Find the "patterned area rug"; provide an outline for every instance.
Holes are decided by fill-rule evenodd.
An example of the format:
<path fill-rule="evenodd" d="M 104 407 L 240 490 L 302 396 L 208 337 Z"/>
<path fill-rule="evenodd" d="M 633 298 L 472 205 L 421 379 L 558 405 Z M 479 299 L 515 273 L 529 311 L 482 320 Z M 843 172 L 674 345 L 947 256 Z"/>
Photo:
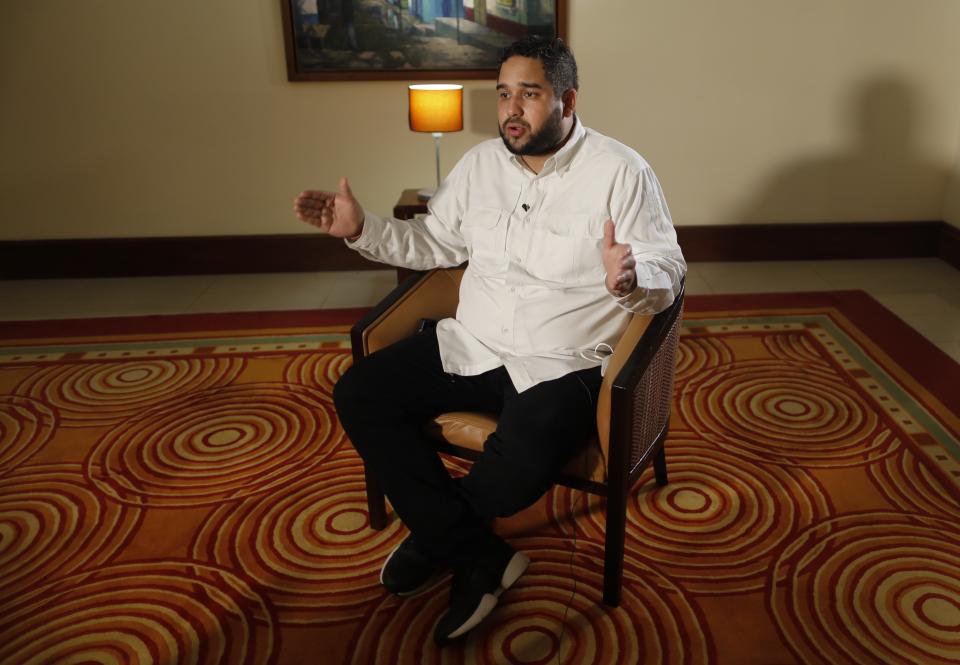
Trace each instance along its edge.
<path fill-rule="evenodd" d="M 530 568 L 486 622 L 461 643 L 439 651 L 431 644 L 432 627 L 445 609 L 448 578 L 414 598 L 392 598 L 377 584 L 381 560 L 406 534 L 396 518 L 380 533 L 368 528 L 361 465 L 336 420 L 330 397 L 335 380 L 350 362 L 348 328 L 358 312 L 163 317 L 1 325 L 0 356 L 0 663 L 106 662 L 290 664 L 445 663 L 657 663 L 958 663 L 960 655 L 960 367 L 862 292 L 689 298 L 681 343 L 672 433 L 667 445 L 670 484 L 658 489 L 647 471 L 630 504 L 623 602 L 616 610 L 601 604 L 603 522 L 597 498 L 561 488 L 497 528 L 533 559 Z"/>

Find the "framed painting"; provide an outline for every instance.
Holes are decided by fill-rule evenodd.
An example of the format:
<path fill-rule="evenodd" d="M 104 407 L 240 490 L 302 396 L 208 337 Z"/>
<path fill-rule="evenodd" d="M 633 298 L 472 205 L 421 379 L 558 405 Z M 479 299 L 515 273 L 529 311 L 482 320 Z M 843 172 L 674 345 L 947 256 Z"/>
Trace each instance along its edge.
<path fill-rule="evenodd" d="M 288 79 L 292 81 L 413 79 L 457 78 L 462 79 L 495 78 L 498 55 L 501 49 L 518 39 L 531 34 L 566 37 L 567 0 L 281 0 Z"/>

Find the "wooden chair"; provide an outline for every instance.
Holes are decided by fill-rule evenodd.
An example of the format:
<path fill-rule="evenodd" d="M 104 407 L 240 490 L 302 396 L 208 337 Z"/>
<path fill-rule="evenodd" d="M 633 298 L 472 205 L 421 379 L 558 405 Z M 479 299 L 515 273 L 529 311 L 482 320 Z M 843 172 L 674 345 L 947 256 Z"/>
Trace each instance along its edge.
<path fill-rule="evenodd" d="M 627 502 L 635 480 L 652 460 L 658 485 L 668 483 L 664 443 L 668 432 L 683 294 L 683 288 L 670 308 L 654 316 L 634 315 L 615 348 L 602 383 L 597 410 L 598 436 L 558 476 L 556 483 L 606 496 L 605 558 L 603 599 L 607 605 L 616 606 L 620 603 Z M 455 315 L 462 267 L 414 274 L 396 288 L 350 330 L 355 361 L 415 332 L 422 318 L 437 320 Z M 475 459 L 489 434 L 497 428 L 494 415 L 459 412 L 439 415 L 426 429 L 438 440 L 438 450 L 466 459 Z M 387 524 L 383 489 L 367 469 L 366 486 L 371 527 L 382 530 Z"/>

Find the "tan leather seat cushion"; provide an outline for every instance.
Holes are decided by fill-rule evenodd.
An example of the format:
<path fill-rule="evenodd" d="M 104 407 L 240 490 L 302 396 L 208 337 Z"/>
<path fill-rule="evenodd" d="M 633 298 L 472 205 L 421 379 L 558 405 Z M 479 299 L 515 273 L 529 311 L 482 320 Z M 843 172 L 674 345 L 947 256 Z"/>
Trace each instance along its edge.
<path fill-rule="evenodd" d="M 496 430 L 497 422 L 493 415 L 471 412 L 449 412 L 436 417 L 433 421 L 434 425 L 429 428 L 430 433 L 454 445 L 477 451 L 481 451 L 488 436 Z M 599 442 L 595 437 L 583 450 L 566 465 L 564 474 L 601 483 L 606 483 L 604 464 Z"/>

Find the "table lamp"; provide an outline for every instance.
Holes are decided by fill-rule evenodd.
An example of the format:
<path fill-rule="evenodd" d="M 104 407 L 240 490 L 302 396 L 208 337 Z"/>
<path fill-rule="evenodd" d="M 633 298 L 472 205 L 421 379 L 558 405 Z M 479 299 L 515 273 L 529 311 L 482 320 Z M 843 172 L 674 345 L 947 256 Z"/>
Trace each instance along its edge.
<path fill-rule="evenodd" d="M 436 171 L 437 189 L 440 184 L 440 139 L 445 132 L 454 132 L 463 130 L 462 113 L 462 100 L 463 86 L 452 84 L 419 84 L 408 86 L 409 114 L 409 125 L 411 130 L 417 132 L 430 132 L 434 138 L 436 158 Z M 436 188 L 426 188 L 418 191 L 419 199 L 429 199 L 436 193 Z"/>

